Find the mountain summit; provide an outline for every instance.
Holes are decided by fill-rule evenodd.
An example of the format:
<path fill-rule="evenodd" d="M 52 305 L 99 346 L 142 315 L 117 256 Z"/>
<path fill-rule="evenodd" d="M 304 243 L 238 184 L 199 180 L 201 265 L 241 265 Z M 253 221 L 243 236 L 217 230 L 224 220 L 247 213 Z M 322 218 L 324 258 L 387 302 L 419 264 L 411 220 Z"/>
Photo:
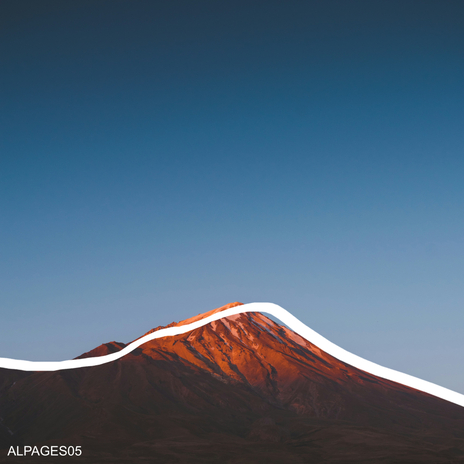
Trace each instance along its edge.
<path fill-rule="evenodd" d="M 87 450 L 89 462 L 125 462 L 131 459 L 152 458 L 159 462 L 360 462 L 360 460 L 380 462 L 464 462 L 464 409 L 419 391 L 374 376 L 339 361 L 287 328 L 260 313 L 243 313 L 218 320 L 184 334 L 149 341 L 121 359 L 101 366 L 47 373 L 0 372 L 0 413 L 5 427 L 13 433 L 3 434 L 4 446 L 11 442 L 35 443 L 72 441 Z M 110 342 L 99 346 L 81 357 L 99 356 L 123 349 L 124 343 Z M 242 303 L 233 303 L 168 326 L 187 324 Z"/>

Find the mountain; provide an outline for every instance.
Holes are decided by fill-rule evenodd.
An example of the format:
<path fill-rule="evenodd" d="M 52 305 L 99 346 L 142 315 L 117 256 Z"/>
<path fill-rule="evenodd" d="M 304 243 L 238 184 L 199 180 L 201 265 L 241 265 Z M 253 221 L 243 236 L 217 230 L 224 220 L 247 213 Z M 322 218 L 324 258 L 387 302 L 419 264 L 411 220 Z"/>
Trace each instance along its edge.
<path fill-rule="evenodd" d="M 150 462 L 163 463 L 350 463 L 373 462 L 464 463 L 464 408 L 413 389 L 379 378 L 340 362 L 285 327 L 259 313 L 246 313 L 221 319 L 182 335 L 157 339 L 146 343 L 122 359 L 100 366 L 54 372 L 27 373 L 0 369 L 0 449 L 0 462 L 11 462 L 5 455 L 10 444 L 34 444 L 81 445 L 84 452 L 76 461 L 88 463 Z M 124 349 L 125 343 L 109 342 L 79 357 L 100 356 Z M 169 326 L 186 324 L 239 304 L 233 303 Z M 36 462 L 38 459 L 21 458 L 21 463 Z"/>

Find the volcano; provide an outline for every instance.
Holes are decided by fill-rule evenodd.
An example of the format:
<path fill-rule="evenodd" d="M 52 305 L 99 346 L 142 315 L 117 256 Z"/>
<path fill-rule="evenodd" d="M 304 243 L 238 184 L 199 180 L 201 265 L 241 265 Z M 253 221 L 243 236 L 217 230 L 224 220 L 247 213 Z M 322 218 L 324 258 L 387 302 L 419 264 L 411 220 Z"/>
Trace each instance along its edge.
<path fill-rule="evenodd" d="M 0 369 L 0 462 L 10 462 L 7 452 L 10 446 L 33 445 L 81 445 L 84 454 L 77 458 L 67 457 L 65 462 L 98 463 L 148 462 L 165 463 L 360 463 L 365 462 L 388 463 L 464 463 L 464 408 L 414 389 L 377 377 L 337 360 L 286 327 L 259 313 L 245 313 L 223 318 L 183 334 L 149 341 L 127 355 L 113 362 L 99 366 L 52 372 L 28 372 Z M 100 356 L 122 350 L 127 344 L 111 341 L 83 354 L 79 358 Z M 170 326 L 187 324 L 242 303 L 233 303 Z M 42 459 L 23 457 L 21 463 L 36 462 Z"/>

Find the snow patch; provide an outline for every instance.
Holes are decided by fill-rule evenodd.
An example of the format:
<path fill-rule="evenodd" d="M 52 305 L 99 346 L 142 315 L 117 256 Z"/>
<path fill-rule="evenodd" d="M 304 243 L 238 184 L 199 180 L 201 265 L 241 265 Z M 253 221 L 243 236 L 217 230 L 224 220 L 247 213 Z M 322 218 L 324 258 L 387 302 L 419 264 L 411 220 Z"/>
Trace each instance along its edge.
<path fill-rule="evenodd" d="M 302 346 L 307 347 L 307 341 L 300 336 L 294 332 L 284 327 L 283 329 L 287 337 L 296 343 Z"/>
<path fill-rule="evenodd" d="M 244 340 L 240 331 L 237 327 L 237 325 L 241 327 L 245 334 L 248 335 L 244 329 L 243 329 L 243 325 L 239 321 L 237 324 L 236 320 L 240 318 L 241 314 L 230 316 L 229 317 L 222 319 L 221 319 L 223 323 L 228 329 L 232 334 L 235 337 L 242 341 Z M 232 320 L 233 324 L 230 323 Z"/>
<path fill-rule="evenodd" d="M 274 329 L 279 328 L 279 325 L 272 320 L 262 314 L 258 313 L 260 314 L 256 314 L 255 318 L 259 319 L 261 321 L 268 327 L 271 329 Z"/>
<path fill-rule="evenodd" d="M 231 330 L 229 322 L 227 319 L 228 318 L 225 318 L 221 320 L 222 322 L 229 331 Z"/>
<path fill-rule="evenodd" d="M 233 336 L 241 340 L 241 335 L 238 329 L 235 327 L 231 325 L 228 325 L 229 329 Z"/>
<path fill-rule="evenodd" d="M 262 325 L 256 321 L 252 319 L 252 323 L 260 329 L 264 331 L 270 335 L 275 339 L 281 344 L 284 344 L 284 340 L 283 342 L 280 338 L 272 332 L 271 329 Z"/>
<path fill-rule="evenodd" d="M 247 331 L 243 323 L 242 322 L 238 322 L 239 327 L 240 327 L 246 336 L 248 337 L 250 336 Z"/>
<path fill-rule="evenodd" d="M 218 327 L 219 323 L 218 322 L 220 321 L 213 321 L 211 324 L 212 327 L 216 334 L 229 349 L 232 350 L 232 346 L 226 341 L 220 333 L 220 332 L 216 330 Z M 225 327 L 230 331 L 230 325 L 225 319 L 221 321 L 223 322 Z"/>

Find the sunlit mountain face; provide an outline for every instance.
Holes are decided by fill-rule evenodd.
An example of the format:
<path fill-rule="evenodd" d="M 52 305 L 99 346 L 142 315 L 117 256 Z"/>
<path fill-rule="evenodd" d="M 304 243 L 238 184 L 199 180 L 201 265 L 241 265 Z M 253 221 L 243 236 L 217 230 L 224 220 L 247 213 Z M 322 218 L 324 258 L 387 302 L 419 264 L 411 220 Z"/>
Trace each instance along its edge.
<path fill-rule="evenodd" d="M 101 366 L 64 371 L 27 373 L 7 370 L 0 370 L 0 462 L 5 459 L 9 446 L 54 444 L 82 445 L 83 453 L 78 462 L 242 463 L 395 462 L 439 463 L 464 462 L 464 408 L 407 387 L 379 378 L 338 361 L 292 331 L 259 313 L 245 313 L 221 319 L 184 334 L 150 341 L 121 359 Z M 96 348 L 80 357 L 100 356 L 123 349 L 124 343 L 110 342 Z M 169 326 L 186 324 L 239 304 L 234 303 Z M 37 462 L 38 458 L 24 458 L 20 462 Z"/>

